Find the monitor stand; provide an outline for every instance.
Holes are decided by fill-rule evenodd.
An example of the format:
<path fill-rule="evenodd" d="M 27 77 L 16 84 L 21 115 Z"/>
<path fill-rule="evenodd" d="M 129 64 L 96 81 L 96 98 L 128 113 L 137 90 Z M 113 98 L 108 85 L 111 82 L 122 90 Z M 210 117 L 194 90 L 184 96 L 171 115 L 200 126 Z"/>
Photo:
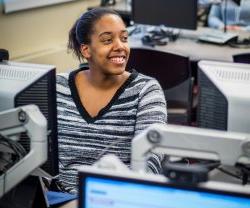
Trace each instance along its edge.
<path fill-rule="evenodd" d="M 44 190 L 41 179 L 41 177 L 35 176 L 30 176 L 27 178 L 6 194 L 0 199 L 0 208 L 45 208 L 49 207 L 48 203 Z"/>

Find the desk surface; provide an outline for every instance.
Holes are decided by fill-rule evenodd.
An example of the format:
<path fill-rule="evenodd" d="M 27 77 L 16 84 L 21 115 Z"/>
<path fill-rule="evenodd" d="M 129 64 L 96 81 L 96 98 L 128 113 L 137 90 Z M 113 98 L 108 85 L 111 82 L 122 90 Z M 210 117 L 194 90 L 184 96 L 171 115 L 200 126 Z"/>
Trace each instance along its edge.
<path fill-rule="evenodd" d="M 232 56 L 235 54 L 250 52 L 250 48 L 245 49 L 241 48 L 233 48 L 226 45 L 221 45 L 223 46 L 213 44 L 205 43 L 198 42 L 198 37 L 203 33 L 211 32 L 214 30 L 210 28 L 198 28 L 198 31 L 182 30 L 181 37 L 177 39 L 178 40 L 174 42 L 170 42 L 165 46 L 155 46 L 156 49 L 188 56 L 189 56 L 191 61 L 208 60 L 222 61 L 226 61 L 233 62 Z M 110 8 L 115 10 L 123 16 L 131 16 L 131 6 L 128 0 L 116 0 L 116 4 L 112 6 L 107 6 Z M 147 47 L 142 44 L 140 38 L 134 37 L 130 37 L 130 47 Z M 250 32 L 240 32 L 239 35 L 241 37 L 250 37 Z"/>
<path fill-rule="evenodd" d="M 154 49 L 161 50 L 178 54 L 182 55 L 189 56 L 191 61 L 208 60 L 226 61 L 233 62 L 232 55 L 242 53 L 246 53 L 246 52 L 250 53 L 250 48 L 245 49 L 243 48 L 235 48 L 225 45 L 218 45 L 206 43 L 198 42 L 198 38 L 202 33 L 210 31 L 210 32 L 214 31 L 210 28 L 198 28 L 198 30 L 194 31 L 182 30 L 180 36 L 177 40 L 173 42 L 169 42 L 166 46 L 155 46 Z M 131 47 L 146 47 L 153 48 L 149 46 L 144 46 L 141 41 L 139 36 L 135 36 L 131 35 L 129 42 Z M 241 37 L 250 37 L 250 33 L 243 32 L 238 35 Z"/>
<path fill-rule="evenodd" d="M 229 46 L 225 45 L 219 46 L 221 45 L 210 44 L 206 43 L 198 42 L 198 37 L 203 33 L 211 32 L 214 30 L 210 28 L 204 28 L 200 27 L 197 31 L 186 30 L 182 30 L 180 37 L 174 42 L 170 42 L 165 46 L 156 46 L 155 49 L 161 50 L 165 51 L 179 54 L 184 55 L 189 57 L 191 61 L 208 60 L 222 61 L 226 61 L 233 62 L 232 56 L 235 54 L 250 52 L 250 48 L 246 49 L 240 48 L 233 48 Z M 128 0 L 116 0 L 116 4 L 112 6 L 106 6 L 117 11 L 120 15 L 125 16 L 131 16 L 131 6 Z M 130 39 L 130 47 L 149 47 L 143 45 L 140 38 L 132 36 Z M 250 32 L 240 32 L 239 35 L 241 37 L 250 37 Z"/>

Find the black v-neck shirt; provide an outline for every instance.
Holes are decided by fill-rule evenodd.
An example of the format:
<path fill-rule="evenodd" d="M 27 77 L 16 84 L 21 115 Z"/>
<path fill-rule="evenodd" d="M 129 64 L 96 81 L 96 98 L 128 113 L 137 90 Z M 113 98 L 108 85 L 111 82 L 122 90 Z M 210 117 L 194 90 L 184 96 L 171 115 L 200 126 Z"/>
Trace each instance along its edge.
<path fill-rule="evenodd" d="M 133 70 L 127 79 L 116 92 L 112 98 L 109 102 L 105 107 L 101 109 L 97 115 L 93 117 L 89 114 L 84 106 L 81 101 L 76 85 L 75 79 L 77 74 L 80 72 L 89 69 L 86 67 L 84 67 L 74 71 L 69 74 L 69 88 L 70 86 L 72 96 L 78 110 L 83 118 L 89 123 L 94 122 L 98 119 L 102 117 L 102 115 L 106 113 L 115 102 L 118 98 L 123 92 L 130 83 L 137 77 L 138 73 L 136 70 Z"/>

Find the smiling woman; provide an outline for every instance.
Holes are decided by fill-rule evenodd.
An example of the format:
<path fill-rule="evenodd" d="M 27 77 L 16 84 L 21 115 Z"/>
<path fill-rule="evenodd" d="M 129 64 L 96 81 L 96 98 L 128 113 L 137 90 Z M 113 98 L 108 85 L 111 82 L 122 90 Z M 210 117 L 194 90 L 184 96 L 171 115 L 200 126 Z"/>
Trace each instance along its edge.
<path fill-rule="evenodd" d="M 75 23 L 69 33 L 69 39 L 68 48 L 72 50 L 79 60 L 86 60 L 88 65 L 80 68 L 69 73 L 60 74 L 57 76 L 58 132 L 60 167 L 60 174 L 59 179 L 65 190 L 71 193 L 76 193 L 76 184 L 77 168 L 82 165 L 91 165 L 97 161 L 101 156 L 108 153 L 117 155 L 126 165 L 130 166 L 131 140 L 139 133 L 153 123 L 167 123 L 166 102 L 161 88 L 158 82 L 153 78 L 141 74 L 131 69 L 126 69 L 126 67 L 130 52 L 128 41 L 128 33 L 124 23 L 121 18 L 115 11 L 102 8 L 98 8 L 89 11 L 83 14 Z M 158 173 L 161 165 L 161 158 L 155 155 L 148 162 L 149 171 Z"/>
<path fill-rule="evenodd" d="M 40 7 L 56 4 L 72 1 L 76 1 L 74 0 L 3 0 L 4 10 L 5 13 L 8 13 L 23 10 Z"/>

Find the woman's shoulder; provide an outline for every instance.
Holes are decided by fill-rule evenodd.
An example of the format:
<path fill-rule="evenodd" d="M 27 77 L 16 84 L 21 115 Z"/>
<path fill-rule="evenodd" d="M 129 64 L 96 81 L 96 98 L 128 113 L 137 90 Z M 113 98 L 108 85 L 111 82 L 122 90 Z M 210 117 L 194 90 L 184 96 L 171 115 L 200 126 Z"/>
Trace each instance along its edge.
<path fill-rule="evenodd" d="M 69 73 L 58 73 L 56 76 L 56 84 L 59 85 L 63 85 L 63 86 L 67 85 L 69 76 Z"/>
<path fill-rule="evenodd" d="M 57 73 L 56 76 L 58 79 L 63 79 L 61 78 L 68 79 L 69 73 L 70 72 L 59 72 L 61 73 Z"/>
<path fill-rule="evenodd" d="M 154 80 L 156 80 L 156 79 L 150 76 L 144 74 L 140 72 L 138 72 L 135 70 L 133 70 L 132 75 L 135 74 L 136 74 L 136 76 L 135 81 L 146 82 Z"/>
<path fill-rule="evenodd" d="M 71 70 L 67 70 L 66 72 L 57 73 L 56 78 L 57 83 L 68 81 L 70 78 L 71 77 L 75 75 L 73 74 L 75 74 L 80 70 L 82 69 L 69 69 Z"/>
<path fill-rule="evenodd" d="M 154 85 L 158 85 L 158 86 L 160 85 L 158 81 L 157 82 L 156 78 L 146 75 L 142 73 L 138 73 L 137 78 L 136 76 L 135 82 L 138 82 L 145 86 L 145 85 L 149 86 Z"/>

